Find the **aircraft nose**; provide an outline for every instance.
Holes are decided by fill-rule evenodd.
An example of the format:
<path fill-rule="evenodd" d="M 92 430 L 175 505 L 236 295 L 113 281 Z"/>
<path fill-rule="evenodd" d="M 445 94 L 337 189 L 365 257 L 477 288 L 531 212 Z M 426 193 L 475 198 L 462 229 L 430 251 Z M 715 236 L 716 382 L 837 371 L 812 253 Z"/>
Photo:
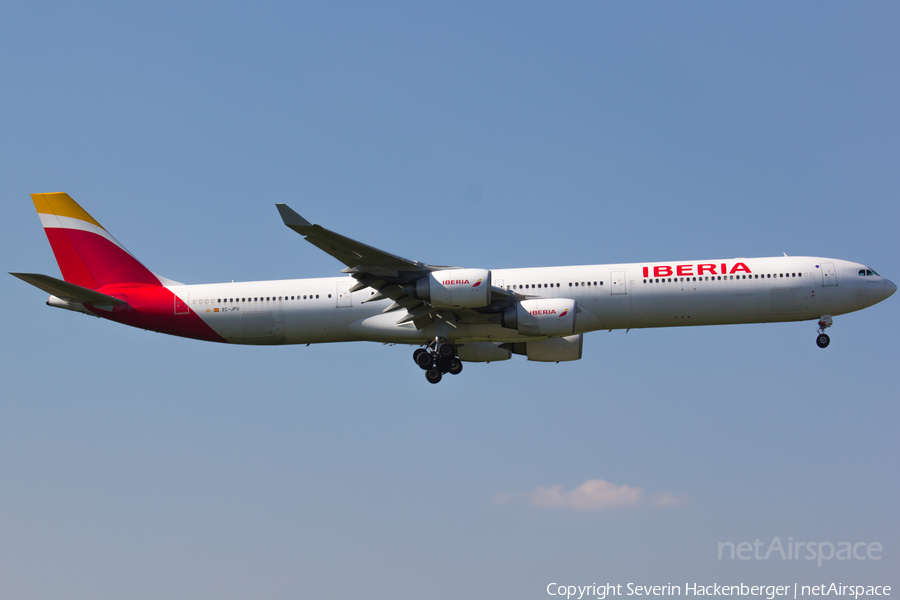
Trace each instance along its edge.
<path fill-rule="evenodd" d="M 886 279 L 884 280 L 885 292 L 885 298 L 886 298 L 894 294 L 897 290 L 897 285 L 891 281 Z"/>

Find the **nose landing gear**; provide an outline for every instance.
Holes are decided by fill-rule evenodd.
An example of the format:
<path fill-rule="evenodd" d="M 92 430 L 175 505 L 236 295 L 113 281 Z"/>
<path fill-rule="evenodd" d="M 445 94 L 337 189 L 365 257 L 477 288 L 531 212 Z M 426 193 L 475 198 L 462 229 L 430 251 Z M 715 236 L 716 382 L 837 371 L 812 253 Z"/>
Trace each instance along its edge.
<path fill-rule="evenodd" d="M 824 332 L 827 328 L 832 326 L 832 317 L 829 315 L 825 315 L 820 318 L 818 324 L 818 334 L 816 340 L 818 347 L 825 348 L 830 344 L 830 337 Z"/>
<path fill-rule="evenodd" d="M 452 343 L 438 338 L 426 347 L 415 350 L 413 357 L 417 365 L 425 371 L 426 378 L 430 383 L 435 384 L 441 381 L 443 374 L 448 373 L 455 375 L 460 373 L 464 367 L 457 355 L 456 348 Z"/>

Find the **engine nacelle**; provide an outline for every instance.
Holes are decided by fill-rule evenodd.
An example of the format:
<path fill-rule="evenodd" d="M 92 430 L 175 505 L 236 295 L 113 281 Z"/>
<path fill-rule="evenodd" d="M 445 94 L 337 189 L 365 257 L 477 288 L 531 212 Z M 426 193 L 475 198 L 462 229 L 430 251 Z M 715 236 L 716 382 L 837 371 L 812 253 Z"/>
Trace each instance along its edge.
<path fill-rule="evenodd" d="M 415 291 L 416 297 L 427 302 L 436 307 L 447 308 L 475 308 L 487 306 L 491 303 L 491 271 L 483 269 L 453 269 L 433 272 L 416 282 Z"/>
<path fill-rule="evenodd" d="M 572 361 L 581 359 L 583 346 L 583 334 L 578 334 L 565 337 L 509 344 L 511 351 L 516 354 L 526 355 L 529 361 L 552 362 Z"/>
<path fill-rule="evenodd" d="M 475 343 L 467 343 L 458 347 L 458 356 L 461 361 L 470 362 L 491 362 L 511 359 L 511 350 L 508 348 L 503 348 L 492 342 L 477 342 Z"/>
<path fill-rule="evenodd" d="M 520 333 L 526 335 L 536 335 L 565 336 L 574 334 L 577 308 L 575 300 L 562 298 L 525 300 L 506 310 L 502 316 L 502 323 L 503 327 L 515 329 Z"/>

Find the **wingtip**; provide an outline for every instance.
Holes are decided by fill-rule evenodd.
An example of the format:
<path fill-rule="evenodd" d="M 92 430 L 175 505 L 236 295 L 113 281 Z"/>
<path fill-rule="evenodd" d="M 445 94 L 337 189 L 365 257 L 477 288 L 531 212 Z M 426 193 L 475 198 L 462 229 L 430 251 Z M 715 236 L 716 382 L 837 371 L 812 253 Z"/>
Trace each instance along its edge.
<path fill-rule="evenodd" d="M 282 218 L 285 225 L 289 227 L 294 226 L 299 226 L 303 227 L 313 225 L 284 203 L 277 203 L 276 206 Z"/>

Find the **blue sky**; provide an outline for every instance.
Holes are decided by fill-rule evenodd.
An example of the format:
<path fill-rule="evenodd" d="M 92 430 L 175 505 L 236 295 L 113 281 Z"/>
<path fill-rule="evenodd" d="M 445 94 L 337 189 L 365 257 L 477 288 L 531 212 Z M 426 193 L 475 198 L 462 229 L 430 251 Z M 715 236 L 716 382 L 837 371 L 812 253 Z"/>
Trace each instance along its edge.
<path fill-rule="evenodd" d="M 587 336 L 581 362 L 553 365 L 511 361 L 476 366 L 435 387 L 426 383 L 406 347 L 365 344 L 275 348 L 223 347 L 131 329 L 46 307 L 42 293 L 6 276 L 0 441 L 0 592 L 13 598 L 243 598 L 248 597 L 545 598 L 547 584 L 728 582 L 900 584 L 898 493 L 896 299 L 835 321 L 828 350 L 815 348 L 813 323 L 596 333 Z M 898 8 L 890 3 L 619 4 L 603 3 L 312 4 L 162 3 L 147 5 L 12 3 L 0 23 L 0 179 L 4 270 L 59 274 L 28 193 L 66 190 L 152 270 L 184 283 L 333 276 L 342 266 L 283 226 L 273 204 L 285 201 L 308 219 L 388 251 L 425 262 L 490 268 L 774 255 L 820 255 L 863 262 L 897 282 L 900 60 Z M 717 544 L 775 538 L 809 541 L 880 542 L 880 561 L 718 561 Z M 633 504 L 585 510 L 534 500 L 561 497 L 594 480 L 610 481 Z"/>

